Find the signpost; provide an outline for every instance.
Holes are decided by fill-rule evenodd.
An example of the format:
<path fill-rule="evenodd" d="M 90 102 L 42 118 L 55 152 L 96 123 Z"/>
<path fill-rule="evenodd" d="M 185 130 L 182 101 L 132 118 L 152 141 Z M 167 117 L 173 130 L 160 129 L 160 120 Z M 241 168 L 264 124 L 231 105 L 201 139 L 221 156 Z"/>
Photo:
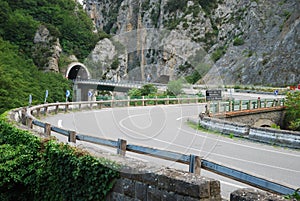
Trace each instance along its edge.
<path fill-rule="evenodd" d="M 70 97 L 70 91 L 68 90 L 66 90 L 66 103 L 68 100 L 69 95 Z"/>
<path fill-rule="evenodd" d="M 207 101 L 222 100 L 222 91 L 220 90 L 207 90 L 206 93 L 206 99 Z"/>
<path fill-rule="evenodd" d="M 30 93 L 29 98 L 29 108 L 31 106 L 32 102 L 32 95 Z"/>
<path fill-rule="evenodd" d="M 48 90 L 46 90 L 45 94 L 45 98 L 44 103 L 48 102 L 47 101 L 48 94 Z"/>

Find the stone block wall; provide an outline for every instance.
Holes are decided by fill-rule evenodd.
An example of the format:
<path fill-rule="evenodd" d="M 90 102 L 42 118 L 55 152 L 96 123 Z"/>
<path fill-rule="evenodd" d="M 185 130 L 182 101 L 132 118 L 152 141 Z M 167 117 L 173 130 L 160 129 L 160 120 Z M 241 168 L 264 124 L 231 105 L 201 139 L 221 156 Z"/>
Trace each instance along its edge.
<path fill-rule="evenodd" d="M 168 168 L 162 168 L 153 172 L 146 171 L 148 170 L 129 173 L 127 172 L 130 168 L 125 172 L 120 172 L 121 178 L 116 183 L 112 191 L 107 198 L 108 201 L 113 201 L 117 200 L 128 201 L 175 201 L 221 201 L 220 188 L 220 181 L 215 180 L 190 173 Z"/>
<path fill-rule="evenodd" d="M 235 191 L 230 194 L 230 201 L 291 201 L 294 199 L 287 199 L 282 196 L 272 194 L 264 192 L 251 189 L 247 188 L 249 189 L 240 189 Z"/>

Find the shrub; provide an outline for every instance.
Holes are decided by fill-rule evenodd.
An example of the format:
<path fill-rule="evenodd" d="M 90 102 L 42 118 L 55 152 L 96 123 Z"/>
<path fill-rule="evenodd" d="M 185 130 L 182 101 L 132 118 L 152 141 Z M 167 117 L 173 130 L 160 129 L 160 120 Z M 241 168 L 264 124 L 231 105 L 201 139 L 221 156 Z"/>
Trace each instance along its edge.
<path fill-rule="evenodd" d="M 21 130 L 6 122 L 3 118 L 8 114 L 3 114 L 0 119 L 0 200 L 6 201 L 15 200 L 13 201 L 58 200 L 104 200 L 106 196 L 112 187 L 116 178 L 118 178 L 118 165 L 105 159 L 98 159 L 91 156 L 68 145 L 58 143 L 52 140 L 46 140 L 42 141 L 37 137 L 26 131 Z"/>
<path fill-rule="evenodd" d="M 240 38 L 236 37 L 235 39 L 234 37 L 233 45 L 236 46 L 243 45 L 244 44 L 244 40 Z"/>

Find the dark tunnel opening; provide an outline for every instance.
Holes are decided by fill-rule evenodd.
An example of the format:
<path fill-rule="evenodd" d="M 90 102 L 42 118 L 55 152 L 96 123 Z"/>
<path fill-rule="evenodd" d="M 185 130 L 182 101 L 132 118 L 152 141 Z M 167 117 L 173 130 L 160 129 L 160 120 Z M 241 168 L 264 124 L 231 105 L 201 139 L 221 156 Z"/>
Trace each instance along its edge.
<path fill-rule="evenodd" d="M 79 65 L 76 65 L 72 67 L 69 72 L 67 76 L 68 78 L 68 79 L 72 80 L 79 79 L 84 79 L 84 80 L 88 79 L 88 74 L 86 70 L 86 69 Z"/>

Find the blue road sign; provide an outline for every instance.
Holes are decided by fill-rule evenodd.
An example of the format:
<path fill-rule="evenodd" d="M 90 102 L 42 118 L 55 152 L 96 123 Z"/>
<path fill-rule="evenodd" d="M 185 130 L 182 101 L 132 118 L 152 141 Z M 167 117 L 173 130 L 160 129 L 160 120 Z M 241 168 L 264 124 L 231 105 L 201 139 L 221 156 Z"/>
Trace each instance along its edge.
<path fill-rule="evenodd" d="M 275 90 L 274 93 L 276 95 L 278 95 L 278 90 Z"/>
<path fill-rule="evenodd" d="M 88 91 L 88 97 L 92 97 L 93 93 L 90 91 Z"/>
<path fill-rule="evenodd" d="M 69 97 L 70 95 L 70 91 L 68 90 L 66 90 L 66 97 Z"/>

